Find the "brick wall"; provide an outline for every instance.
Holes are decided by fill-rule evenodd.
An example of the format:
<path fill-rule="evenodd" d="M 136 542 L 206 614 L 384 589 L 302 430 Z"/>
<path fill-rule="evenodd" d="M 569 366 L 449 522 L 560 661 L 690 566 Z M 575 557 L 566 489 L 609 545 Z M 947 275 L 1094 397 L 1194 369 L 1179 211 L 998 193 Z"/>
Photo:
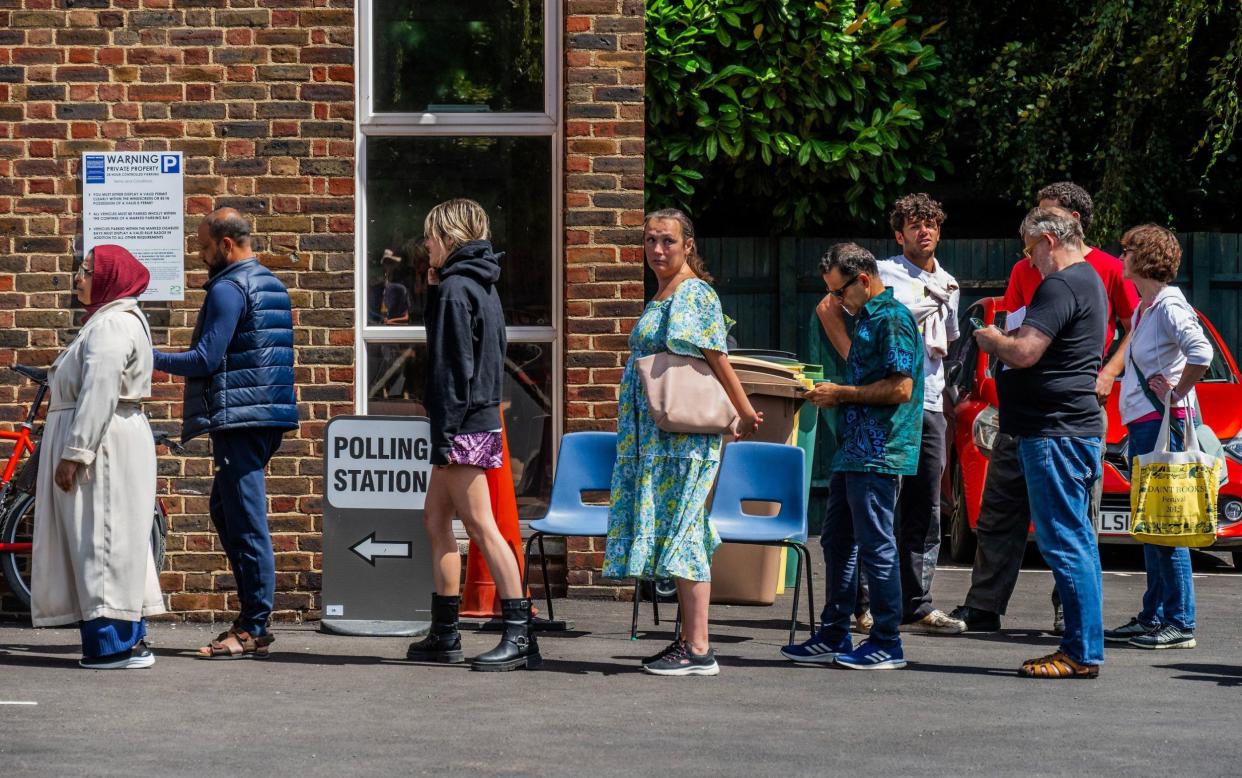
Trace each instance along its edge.
<path fill-rule="evenodd" d="M 641 235 L 644 165 L 644 2 L 640 0 L 568 0 L 565 38 L 566 144 L 565 228 L 566 232 L 566 431 L 615 428 L 617 386 L 628 351 L 626 338 L 642 309 L 643 288 Z M 621 590 L 599 576 L 604 539 L 569 539 L 567 565 L 570 596 L 616 597 Z"/>
<path fill-rule="evenodd" d="M 321 464 L 315 444 L 330 415 L 353 412 L 353 1 L 340 0 L 0 0 L 0 366 L 18 362 L 48 366 L 79 321 L 68 292 L 73 245 L 81 233 L 79 155 L 86 150 L 180 150 L 186 154 L 186 236 L 192 243 L 201 214 L 231 204 L 252 217 L 265 263 L 290 287 L 294 308 L 301 429 L 288 437 L 271 466 L 268 490 L 278 573 L 275 619 L 289 620 L 315 614 L 319 605 Z M 163 585 L 172 607 L 191 619 L 227 618 L 236 605 L 232 579 L 207 515 L 211 472 L 207 442 L 199 440 L 185 459 L 160 456 L 160 489 L 173 518 Z M 189 293 L 184 303 L 146 305 L 157 346 L 185 347 L 201 300 L 205 275 L 195 255 L 187 259 Z M 179 427 L 181 388 L 160 374 L 149 410 L 160 426 Z M 19 418 L 33 391 L 12 375 L 0 374 L 0 421 Z"/>

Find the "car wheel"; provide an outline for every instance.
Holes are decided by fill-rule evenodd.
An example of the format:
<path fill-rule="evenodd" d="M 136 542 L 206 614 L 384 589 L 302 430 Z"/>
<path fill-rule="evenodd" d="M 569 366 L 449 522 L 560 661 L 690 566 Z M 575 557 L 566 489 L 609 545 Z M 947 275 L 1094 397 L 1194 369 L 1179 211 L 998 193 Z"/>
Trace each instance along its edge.
<path fill-rule="evenodd" d="M 960 468 L 955 468 L 952 481 L 954 503 L 951 517 L 949 534 L 950 556 L 954 562 L 962 564 L 972 563 L 975 555 L 976 545 L 976 539 L 973 530 L 970 529 L 962 476 Z"/>

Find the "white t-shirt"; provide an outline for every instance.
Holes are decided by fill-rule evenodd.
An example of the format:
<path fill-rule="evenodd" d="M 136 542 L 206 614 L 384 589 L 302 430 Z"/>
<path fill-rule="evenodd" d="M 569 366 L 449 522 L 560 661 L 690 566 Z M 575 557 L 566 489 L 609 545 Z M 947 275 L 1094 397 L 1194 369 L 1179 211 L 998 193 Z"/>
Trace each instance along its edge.
<path fill-rule="evenodd" d="M 892 288 L 896 300 L 909 307 L 927 296 L 927 282 L 930 281 L 943 288 L 957 285 L 956 279 L 933 259 L 934 269 L 929 273 L 912 263 L 901 254 L 878 262 L 881 279 L 885 286 Z M 940 412 L 944 409 L 942 397 L 945 386 L 945 378 L 942 358 L 928 355 L 925 348 L 924 409 Z M 958 319 L 960 292 L 955 288 L 950 294 L 945 323 L 945 330 L 949 342 L 956 340 L 960 334 Z"/>

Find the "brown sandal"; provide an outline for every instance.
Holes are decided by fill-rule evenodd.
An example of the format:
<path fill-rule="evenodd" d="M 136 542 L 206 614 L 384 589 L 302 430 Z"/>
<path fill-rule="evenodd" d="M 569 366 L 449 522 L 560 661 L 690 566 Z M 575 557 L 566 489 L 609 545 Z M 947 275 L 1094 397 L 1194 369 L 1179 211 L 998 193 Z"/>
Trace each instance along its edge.
<path fill-rule="evenodd" d="M 255 637 L 243 630 L 237 629 L 235 625 L 220 635 L 207 646 L 198 649 L 196 656 L 205 659 L 241 659 L 245 658 L 266 659 L 270 656 L 269 647 L 276 638 L 270 634 Z"/>
<path fill-rule="evenodd" d="M 1048 679 L 1071 678 L 1096 679 L 1099 674 L 1099 665 L 1088 665 L 1077 662 L 1060 650 L 1052 654 L 1024 662 L 1018 673 L 1021 677 Z"/>

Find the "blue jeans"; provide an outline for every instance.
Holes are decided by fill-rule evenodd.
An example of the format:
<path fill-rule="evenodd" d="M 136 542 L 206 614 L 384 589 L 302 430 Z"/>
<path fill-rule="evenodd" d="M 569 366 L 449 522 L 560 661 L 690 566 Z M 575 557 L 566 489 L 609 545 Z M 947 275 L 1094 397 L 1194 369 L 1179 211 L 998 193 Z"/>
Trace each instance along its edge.
<path fill-rule="evenodd" d="M 1143 546 L 1147 579 L 1147 587 L 1143 597 L 1142 609 L 1137 618 L 1144 625 L 1154 627 L 1170 624 L 1181 630 L 1191 632 L 1195 630 L 1195 605 L 1190 550 L 1185 547 L 1169 547 L 1147 544 Z M 1128 424 L 1129 442 L 1128 457 L 1149 453 L 1154 450 L 1161 422 L 1156 420 Z M 1180 451 L 1184 446 L 1184 421 L 1172 419 L 1170 431 L 1170 449 Z"/>
<path fill-rule="evenodd" d="M 869 639 L 880 645 L 900 644 L 899 630 L 902 614 L 901 588 L 894 528 L 894 515 L 898 491 L 898 476 L 860 472 L 837 473 L 831 476 L 827 509 L 821 540 L 826 566 L 826 604 L 821 615 L 821 634 L 827 642 L 838 642 L 847 636 L 851 617 L 854 613 L 859 584 L 859 560 L 869 583 L 871 610 L 874 620 Z"/>
<path fill-rule="evenodd" d="M 1100 476 L 1101 439 L 1097 437 L 1037 437 L 1021 436 L 1017 439 L 1039 551 L 1051 569 L 1063 603 L 1065 630 L 1059 649 L 1079 663 L 1094 665 L 1102 663 L 1104 656 L 1102 601 L 1102 574 L 1096 535 L 1089 513 L 1092 486 Z"/>
<path fill-rule="evenodd" d="M 274 599 L 275 581 L 274 553 L 268 526 L 264 469 L 280 445 L 283 434 L 282 430 L 258 427 L 224 430 L 211 433 L 214 460 L 217 470 L 210 499 L 210 514 L 234 573 L 240 606 L 239 628 L 255 636 L 266 634 Z"/>

